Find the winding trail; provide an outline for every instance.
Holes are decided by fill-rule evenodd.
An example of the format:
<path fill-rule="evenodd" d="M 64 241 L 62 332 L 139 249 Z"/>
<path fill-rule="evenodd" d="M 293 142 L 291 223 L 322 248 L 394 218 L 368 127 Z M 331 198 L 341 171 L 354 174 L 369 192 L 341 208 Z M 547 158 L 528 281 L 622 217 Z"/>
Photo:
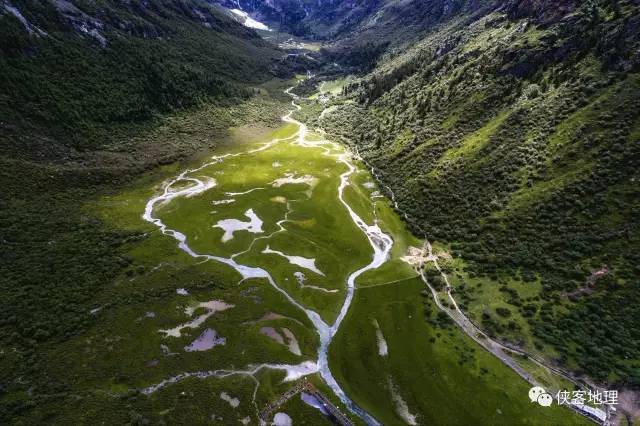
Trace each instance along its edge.
<path fill-rule="evenodd" d="M 245 370 L 221 370 L 184 372 L 141 390 L 146 394 L 151 394 L 166 386 L 190 377 L 203 378 L 215 377 L 222 378 L 237 375 L 250 377 L 256 384 L 253 394 L 253 403 L 257 411 L 256 396 L 259 384 L 255 374 L 265 369 L 286 371 L 285 381 L 292 381 L 317 372 L 334 393 L 349 410 L 369 425 L 380 425 L 375 418 L 355 404 L 346 394 L 334 378 L 329 368 L 328 349 L 346 316 L 354 297 L 356 279 L 365 272 L 379 267 L 388 260 L 393 243 L 392 238 L 383 232 L 377 224 L 368 225 L 345 200 L 344 193 L 350 178 L 357 170 L 352 157 L 340 144 L 325 139 L 309 141 L 307 125 L 292 118 L 293 113 L 302 108 L 295 103 L 299 96 L 292 93 L 292 87 L 284 92 L 292 97 L 292 110 L 282 117 L 282 121 L 297 126 L 298 130 L 292 137 L 277 138 L 257 148 L 237 153 L 211 157 L 211 161 L 193 169 L 187 169 L 164 185 L 162 193 L 150 199 L 146 204 L 143 219 L 157 227 L 165 235 L 173 237 L 177 242 L 179 248 L 192 257 L 204 261 L 214 261 L 232 267 L 241 275 L 242 281 L 253 278 L 264 279 L 294 306 L 304 312 L 316 330 L 320 342 L 316 361 L 305 361 L 298 365 L 272 364 L 249 365 Z M 227 158 L 255 153 L 266 150 L 277 144 L 285 141 L 304 147 L 322 149 L 326 155 L 345 165 L 348 169 L 341 174 L 338 189 L 338 198 L 353 222 L 367 238 L 373 251 L 371 262 L 350 274 L 346 282 L 346 293 L 339 313 L 333 324 L 327 324 L 317 312 L 306 307 L 278 285 L 269 272 L 264 269 L 238 263 L 235 259 L 240 255 L 250 251 L 258 240 L 268 239 L 279 232 L 287 232 L 283 225 L 287 222 L 293 200 L 287 201 L 287 212 L 284 219 L 277 222 L 278 229 L 271 234 L 254 239 L 248 249 L 228 257 L 197 253 L 188 245 L 186 235 L 177 230 L 171 229 L 153 214 L 159 204 L 169 203 L 177 198 L 197 196 L 216 186 L 217 182 L 212 177 L 198 177 L 198 172 L 211 165 L 222 162 Z M 438 308 L 444 312 L 473 340 L 532 385 L 541 385 L 513 359 L 512 354 L 525 356 L 533 362 L 553 374 L 559 375 L 580 387 L 585 386 L 570 374 L 552 366 L 518 348 L 512 347 L 488 336 L 460 309 L 452 294 L 452 289 L 447 276 L 441 269 L 430 242 L 425 238 L 423 250 L 426 254 L 425 262 L 431 262 L 441 275 L 446 285 L 445 293 L 450 307 L 443 304 L 440 299 L 441 294 L 432 287 L 424 273 L 424 263 L 417 265 L 416 271 L 429 289 Z M 399 206 L 391 188 L 383 184 L 375 169 L 363 159 L 355 147 L 356 157 L 364 162 L 380 185 L 387 191 L 397 211 L 408 221 L 409 217 Z M 570 406 L 576 411 L 594 421 L 594 415 L 582 407 Z M 601 411 L 597 416 L 605 416 L 604 420 L 600 418 L 602 424 L 609 424 L 609 413 Z M 262 188 L 255 188 L 244 192 L 226 194 L 230 196 L 243 195 Z M 419 229 L 424 237 L 425 232 Z"/>
<path fill-rule="evenodd" d="M 291 104 L 294 108 L 281 118 L 283 122 L 296 125 L 299 129 L 293 137 L 275 139 L 257 148 L 242 152 L 212 157 L 210 161 L 197 168 L 186 170 L 164 185 L 162 194 L 153 197 L 147 202 L 143 216 L 144 220 L 156 226 L 165 235 L 173 237 L 177 242 L 180 249 L 195 259 L 218 262 L 232 267 L 242 276 L 242 281 L 253 278 L 264 279 L 293 305 L 305 313 L 315 328 L 320 340 L 316 362 L 307 361 L 298 365 L 264 364 L 249 367 L 245 370 L 220 370 L 193 372 L 185 372 L 143 389 L 143 393 L 150 394 L 159 390 L 166 386 L 190 377 L 204 378 L 211 377 L 223 378 L 234 375 L 251 376 L 256 383 L 253 399 L 253 405 L 259 384 L 254 375 L 263 369 L 270 369 L 287 371 L 285 381 L 291 381 L 310 374 L 318 373 L 335 394 L 349 410 L 369 425 L 379 425 L 378 421 L 355 404 L 344 392 L 331 373 L 328 358 L 328 349 L 348 312 L 354 297 L 356 279 L 365 272 L 379 267 L 388 259 L 393 242 L 392 238 L 383 232 L 377 224 L 369 225 L 359 216 L 345 200 L 344 191 L 349 184 L 349 177 L 357 171 L 350 154 L 337 143 L 326 140 L 307 140 L 308 129 L 306 125 L 292 118 L 293 112 L 302 108 L 295 103 L 299 96 L 291 93 L 292 87 L 284 91 L 293 98 Z M 238 263 L 235 259 L 238 254 L 234 255 L 229 258 L 195 252 L 188 244 L 186 235 L 177 230 L 171 229 L 160 219 L 154 215 L 155 208 L 161 204 L 169 203 L 177 198 L 197 196 L 216 186 L 217 182 L 211 177 L 197 177 L 197 173 L 210 165 L 224 161 L 227 157 L 234 157 L 263 151 L 283 141 L 290 141 L 299 146 L 324 149 L 324 155 L 333 157 L 348 168 L 341 174 L 337 197 L 348 212 L 351 219 L 367 238 L 373 251 L 371 262 L 350 274 L 346 283 L 346 294 L 339 313 L 333 324 L 327 324 L 318 313 L 304 306 L 294 298 L 275 281 L 269 272 L 264 269 Z M 285 230 L 282 226 L 286 219 L 278 222 L 279 232 Z M 177 184 L 190 184 L 183 187 Z"/>
<path fill-rule="evenodd" d="M 429 282 L 424 272 L 423 263 L 419 264 L 415 269 L 431 293 L 436 306 L 450 317 L 462 331 L 483 348 L 494 355 L 504 364 L 533 386 L 545 387 L 514 360 L 510 354 L 514 354 L 525 357 L 551 374 L 559 376 L 570 382 L 579 388 L 590 390 L 590 386 L 586 385 L 568 372 L 548 364 L 541 359 L 519 348 L 511 346 L 489 336 L 460 309 L 452 293 L 453 288 L 450 284 L 447 275 L 441 268 L 438 262 L 438 256 L 434 254 L 430 241 L 424 236 L 428 235 L 421 226 L 416 224 L 424 239 L 423 251 L 427 251 L 426 261 L 431 262 L 440 274 L 446 284 L 445 293 L 453 309 L 443 305 L 440 299 L 439 294 Z M 607 426 L 611 424 L 609 406 L 604 407 L 607 410 L 595 409 L 581 405 L 570 404 L 569 407 L 578 413 L 597 423 Z M 409 215 L 399 207 L 396 197 L 393 191 L 388 185 L 384 184 L 373 166 L 366 161 L 359 153 L 356 146 L 355 151 L 358 159 L 366 165 L 380 186 L 386 189 L 396 210 L 409 222 Z"/>

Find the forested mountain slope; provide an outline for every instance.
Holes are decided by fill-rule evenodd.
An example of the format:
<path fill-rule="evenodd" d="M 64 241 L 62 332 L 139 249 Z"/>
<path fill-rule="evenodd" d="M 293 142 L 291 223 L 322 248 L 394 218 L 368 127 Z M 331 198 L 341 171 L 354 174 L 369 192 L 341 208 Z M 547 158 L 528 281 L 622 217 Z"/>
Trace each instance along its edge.
<path fill-rule="evenodd" d="M 12 422 L 46 399 L 68 397 L 70 377 L 54 382 L 48 379 L 52 364 L 44 360 L 51 349 L 87 329 L 96 318 L 90 313 L 97 297 L 130 262 L 120 247 L 141 236 L 112 229 L 86 210 L 88 200 L 129 183 L 140 174 L 210 149 L 225 138 L 229 127 L 246 122 L 277 122 L 284 104 L 257 87 L 269 79 L 289 73 L 281 60 L 283 52 L 202 0 L 161 0 L 152 2 L 4 0 L 0 4 L 0 268 L 0 423 Z"/>
<path fill-rule="evenodd" d="M 329 140 L 343 140 L 371 166 L 415 234 L 433 241 L 461 309 L 491 336 L 610 389 L 640 389 L 640 4 L 633 0 L 0 0 L 0 424 L 67 423 L 74 420 L 149 423 L 138 411 L 158 419 L 178 417 L 195 406 L 194 418 L 216 420 L 209 397 L 236 410 L 232 403 L 200 384 L 150 399 L 140 393 L 151 381 L 134 379 L 149 374 L 164 384 L 156 355 L 181 374 L 189 375 L 194 366 L 158 343 L 158 325 L 139 343 L 128 322 L 152 318 L 160 301 L 182 316 L 172 299 L 192 289 L 219 289 L 236 281 L 193 265 L 191 256 L 170 266 L 177 249 L 170 237 L 150 250 L 143 243 L 161 233 L 139 231 L 145 204 L 163 182 L 224 142 L 255 142 L 267 136 L 290 107 L 291 98 L 283 93 L 294 73 L 288 61 L 297 61 L 298 72 L 313 63 L 320 80 L 350 73 L 340 95 L 322 94 L 299 100 L 301 121 L 327 130 Z M 233 19 L 222 8 L 241 9 L 276 29 L 306 38 L 317 52 L 296 48 L 285 53 Z M 423 298 L 401 313 L 420 328 L 433 327 L 438 338 L 450 324 L 445 312 L 431 312 L 431 294 L 424 290 Z M 459 374 L 485 384 L 496 378 L 464 353 Z M 186 210 L 179 220 L 207 223 L 210 206 L 236 200 L 212 200 L 201 215 Z M 254 156 L 229 176 L 251 181 Z M 399 405 L 390 376 L 376 376 L 365 368 L 362 373 L 389 386 L 394 405 Z M 443 295 L 447 282 L 432 268 L 428 277 Z M 311 79 L 295 90 L 310 96 L 319 80 Z M 475 394 L 468 392 L 446 410 L 453 413 Z M 428 365 L 430 373 L 451 385 L 458 382 Z M 260 346 L 248 345 L 262 362 L 272 362 Z M 240 322 L 256 328 L 254 337 L 266 337 L 249 315 Z M 261 305 L 260 297 L 241 288 L 242 298 Z M 372 182 L 365 199 L 383 199 Z M 274 159 L 261 164 L 270 173 L 282 165 Z M 289 184 L 312 176 L 288 174 L 284 178 Z M 386 326 L 398 328 L 403 324 L 395 312 Z M 263 383 L 270 401 L 276 394 L 274 383 Z M 478 376 L 466 375 L 466 361 L 479 369 Z M 327 232 L 329 253 L 341 249 Z M 286 318 L 276 311 L 255 318 Z M 126 187 L 127 197 L 106 196 Z M 289 208 L 279 195 L 268 201 Z M 211 369 L 209 352 L 198 359 Z M 364 345 L 356 353 L 379 355 Z M 121 355 L 141 351 L 135 362 Z M 388 284 L 402 283 L 393 270 Z M 287 259 L 314 261 L 307 257 L 283 255 Z M 288 356 L 298 355 L 267 341 Z M 111 225 L 98 220 L 118 216 Z M 317 223 L 305 217 L 300 227 Z M 415 344 L 412 356 L 424 357 Z M 371 223 L 381 216 L 372 208 Z M 486 408 L 491 417 L 502 411 Z M 261 254 L 279 254 L 268 247 Z M 399 245 L 403 257 L 408 242 Z M 148 277 L 166 265 L 161 275 Z"/>
<path fill-rule="evenodd" d="M 109 123 L 129 123 L 147 120 L 155 114 L 195 105 L 199 100 L 245 98 L 251 94 L 245 83 L 262 81 L 273 76 L 273 59 L 280 55 L 256 34 L 232 20 L 202 1 L 117 2 L 113 1 L 45 1 L 17 0 L 12 2 L 4 1 L 0 6 L 0 93 L 0 111 L 6 122 L 16 125 L 42 126 L 48 132 L 74 129 L 69 136 L 85 144 L 96 128 Z M 86 134 L 78 134 L 79 130 L 88 130 Z"/>
<path fill-rule="evenodd" d="M 370 74 L 343 88 L 343 96 L 323 117 L 320 124 L 353 145 L 393 191 L 401 209 L 407 213 L 414 232 L 447 243 L 458 260 L 450 271 L 456 297 L 487 332 L 551 357 L 578 373 L 583 372 L 601 382 L 640 387 L 640 256 L 640 75 L 640 14 L 636 1 L 499 1 L 491 8 L 460 16 L 432 28 L 422 40 L 406 50 L 386 56 Z"/>

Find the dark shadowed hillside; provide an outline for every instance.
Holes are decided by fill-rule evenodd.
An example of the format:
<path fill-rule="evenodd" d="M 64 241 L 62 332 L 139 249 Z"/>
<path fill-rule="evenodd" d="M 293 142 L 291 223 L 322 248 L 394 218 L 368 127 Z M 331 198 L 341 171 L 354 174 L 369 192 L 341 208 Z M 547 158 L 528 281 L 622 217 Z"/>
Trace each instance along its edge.
<path fill-rule="evenodd" d="M 202 1 L 155 1 L 151 2 L 14 0 L 0 2 L 0 236 L 0 345 L 12 354 L 0 349 L 0 423 L 10 424 L 46 400 L 69 397 L 68 379 L 51 381 L 47 378 L 53 366 L 43 358 L 50 349 L 90 327 L 95 318 L 89 313 L 97 295 L 131 262 L 121 248 L 141 235 L 110 228 L 85 209 L 88 200 L 127 184 L 142 173 L 213 148 L 227 137 L 229 127 L 250 121 L 270 123 L 277 121 L 283 105 L 258 86 L 288 72 L 281 62 L 282 53 L 249 30 Z"/>
<path fill-rule="evenodd" d="M 150 119 L 155 114 L 193 106 L 204 100 L 244 99 L 252 94 L 245 84 L 261 82 L 274 75 L 278 53 L 252 31 L 231 20 L 202 1 L 163 1 L 148 3 L 41 1 L 20 0 L 3 3 L 0 16 L 1 26 L 0 90 L 3 95 L 0 105 L 3 117 L 14 125 L 42 126 L 48 132 L 74 130 L 65 136 L 78 139 L 76 143 L 85 145 L 95 129 L 108 124 L 134 123 Z"/>

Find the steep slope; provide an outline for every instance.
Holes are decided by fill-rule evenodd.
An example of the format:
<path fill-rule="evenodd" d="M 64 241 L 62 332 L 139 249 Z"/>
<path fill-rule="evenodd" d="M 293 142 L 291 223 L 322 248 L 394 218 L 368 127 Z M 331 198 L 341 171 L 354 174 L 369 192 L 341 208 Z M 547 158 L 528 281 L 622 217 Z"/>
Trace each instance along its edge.
<path fill-rule="evenodd" d="M 393 0 L 371 4 L 366 10 L 356 12 L 331 30 L 332 41 L 321 50 L 325 58 L 332 62 L 336 62 L 357 72 L 370 71 L 382 54 L 386 52 L 396 55 L 410 48 L 429 32 L 442 25 L 450 25 L 453 20 L 463 26 L 492 11 L 504 7 L 502 3 L 492 0 L 464 0 L 460 1 L 446 0 L 406 1 Z"/>
<path fill-rule="evenodd" d="M 141 396 L 127 387 L 147 385 L 134 379 L 143 364 L 129 362 L 119 342 L 132 322 L 145 322 L 140 306 L 176 296 L 176 286 L 187 282 L 191 288 L 219 288 L 231 280 L 194 267 L 170 265 L 160 278 L 147 276 L 172 260 L 165 246 L 156 247 L 153 264 L 138 263 L 128 255 L 132 241 L 143 241 L 151 235 L 115 230 L 96 219 L 95 196 L 113 192 L 148 170 L 154 183 L 188 166 L 173 163 L 215 147 L 229 129 L 247 123 L 266 128 L 287 110 L 290 98 L 271 96 L 283 83 L 261 84 L 275 76 L 290 76 L 281 52 L 220 11 L 218 5 L 243 10 L 278 29 L 333 42 L 321 54 L 342 68 L 371 72 L 351 79 L 338 98 L 321 97 L 301 114 L 323 111 L 316 124 L 356 148 L 394 195 L 415 233 L 435 240 L 460 307 L 487 333 L 611 388 L 640 387 L 640 187 L 640 15 L 636 0 L 507 0 L 173 0 L 143 1 L 95 0 L 0 0 L 0 349 L 0 382 L 0 419 L 19 424 L 48 423 L 81 416 L 145 424 L 140 407 L 162 420 L 176 404 L 210 420 L 211 399 L 218 395 L 198 382 L 156 399 Z M 120 221 L 139 220 L 144 204 L 129 204 L 151 197 L 151 184 L 147 181 L 127 197 L 105 197 L 103 217 L 121 214 Z M 398 311 L 421 331 L 434 314 L 418 299 L 409 311 Z M 154 376 L 159 352 L 172 364 L 174 355 L 154 341 L 154 353 L 142 351 L 149 361 L 143 367 Z M 139 343 L 132 332 L 125 350 L 149 348 L 151 340 Z M 126 315 L 113 319 L 96 318 L 113 305 Z M 96 344 L 85 344 L 86 331 L 103 321 L 90 335 Z M 76 357 L 56 358 L 70 346 Z M 405 337 L 394 336 L 395 348 L 406 344 Z M 411 290 L 417 293 L 424 284 L 417 280 Z M 278 162 L 263 162 L 271 173 Z M 383 293 L 386 304 L 401 305 Z M 458 415 L 457 400 L 447 411 Z M 280 378 L 265 387 L 281 388 Z M 378 379 L 365 366 L 363 376 Z M 242 298 L 259 298 L 242 289 Z M 248 314 L 242 323 L 263 317 Z M 175 363 L 182 372 L 194 366 Z M 78 395 L 77 389 L 97 389 Z"/>
<path fill-rule="evenodd" d="M 62 374 L 58 380 L 49 380 L 49 373 L 58 366 L 46 360 L 58 346 L 93 326 L 96 299 L 131 262 L 122 247 L 143 236 L 115 229 L 101 222 L 86 205 L 97 196 L 131 183 L 139 175 L 192 156 L 201 151 L 210 150 L 227 137 L 229 127 L 251 122 L 264 125 L 279 121 L 285 103 L 269 95 L 262 83 L 280 73 L 282 53 L 254 33 L 200 0 L 162 0 L 153 2 L 0 0 L 0 218 L 0 347 L 0 366 L 0 423 L 19 423 L 22 415 L 24 424 L 51 422 L 38 416 L 45 400 L 63 405 L 70 400 L 73 377 Z"/>
<path fill-rule="evenodd" d="M 267 22 L 275 28 L 295 35 L 332 41 L 347 38 L 352 41 L 363 36 L 392 42 L 399 44 L 404 41 L 412 40 L 421 33 L 438 23 L 446 21 L 459 14 L 473 12 L 497 2 L 489 0 L 311 0 L 208 0 L 230 9 L 240 9 L 261 21 Z"/>
<path fill-rule="evenodd" d="M 342 21 L 340 26 L 335 33 L 339 38 L 345 38 L 344 42 L 362 41 L 364 39 L 386 41 L 396 46 L 399 46 L 415 41 L 427 31 L 431 31 L 437 25 L 448 22 L 459 17 L 467 19 L 474 14 L 481 14 L 496 6 L 499 2 L 487 0 L 388 0 L 374 2 L 367 8 Z"/>
<path fill-rule="evenodd" d="M 245 11 L 258 20 L 269 23 L 273 28 L 299 36 L 309 36 L 325 38 L 339 29 L 349 20 L 376 9 L 380 1 L 350 0 L 209 0 L 213 3 L 217 3 L 229 9 L 239 9 Z"/>
<path fill-rule="evenodd" d="M 458 258 L 448 267 L 459 303 L 487 332 L 553 358 L 563 365 L 605 383 L 640 387 L 639 305 L 640 195 L 638 187 L 640 159 L 640 50 L 640 12 L 636 3 L 630 1 L 600 2 L 547 1 L 499 2 L 492 8 L 443 22 L 409 50 L 387 56 L 371 74 L 344 88 L 343 97 L 319 123 L 355 146 L 378 171 L 383 182 L 390 186 L 416 232 L 445 242 Z"/>
<path fill-rule="evenodd" d="M 42 126 L 48 132 L 74 128 L 69 137 L 82 139 L 84 144 L 95 129 L 109 123 L 129 123 L 147 120 L 155 114 L 192 106 L 202 99 L 216 99 L 245 98 L 252 93 L 244 88 L 248 82 L 256 83 L 273 77 L 272 61 L 280 55 L 256 34 L 220 13 L 203 1 L 171 1 L 122 3 L 113 1 L 86 2 L 17 0 L 12 2 L 4 1 L 0 7 L 0 52 L 0 91 L 3 95 L 0 101 L 0 114 L 12 125 Z"/>

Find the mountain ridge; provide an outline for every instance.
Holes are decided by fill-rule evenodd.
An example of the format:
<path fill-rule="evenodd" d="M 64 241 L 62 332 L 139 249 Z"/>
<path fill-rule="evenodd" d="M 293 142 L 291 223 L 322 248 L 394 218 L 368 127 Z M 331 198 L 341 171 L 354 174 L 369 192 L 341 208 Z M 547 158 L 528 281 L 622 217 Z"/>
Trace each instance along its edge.
<path fill-rule="evenodd" d="M 72 125 L 102 126 L 109 123 L 148 121 L 156 114 L 192 106 L 205 97 L 222 99 L 245 98 L 251 94 L 249 84 L 262 82 L 278 74 L 287 75 L 286 67 L 281 64 L 282 53 L 252 31 L 203 1 L 162 1 L 150 3 L 125 3 L 108 1 L 92 2 L 59 0 L 42 2 L 27 0 L 4 1 L 0 7 L 2 67 L 5 71 L 0 79 L 0 86 L 5 94 L 0 103 L 4 115 L 16 122 L 41 123 L 50 129 L 62 130 Z M 45 73 L 49 74 L 47 80 L 38 78 Z"/>

